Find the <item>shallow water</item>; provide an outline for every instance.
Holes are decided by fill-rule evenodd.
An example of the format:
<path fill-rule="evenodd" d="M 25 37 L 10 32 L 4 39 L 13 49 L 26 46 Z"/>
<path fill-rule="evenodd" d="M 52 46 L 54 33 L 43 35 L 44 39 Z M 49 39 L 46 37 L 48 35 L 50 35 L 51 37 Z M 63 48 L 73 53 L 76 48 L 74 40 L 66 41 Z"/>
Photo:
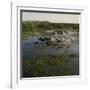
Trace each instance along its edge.
<path fill-rule="evenodd" d="M 23 58 L 28 58 L 29 56 L 29 58 L 33 56 L 46 55 L 50 55 L 55 54 L 53 55 L 58 54 L 62 54 L 66 55 L 73 54 L 79 54 L 79 42 L 77 41 L 73 42 L 70 46 L 69 48 L 58 48 L 54 46 L 48 46 L 44 43 L 41 43 L 41 40 L 40 42 L 38 38 L 39 38 L 39 36 L 37 37 L 29 37 L 28 39 L 24 40 L 22 40 L 22 44 L 23 54 Z M 36 45 L 35 42 L 38 42 Z"/>

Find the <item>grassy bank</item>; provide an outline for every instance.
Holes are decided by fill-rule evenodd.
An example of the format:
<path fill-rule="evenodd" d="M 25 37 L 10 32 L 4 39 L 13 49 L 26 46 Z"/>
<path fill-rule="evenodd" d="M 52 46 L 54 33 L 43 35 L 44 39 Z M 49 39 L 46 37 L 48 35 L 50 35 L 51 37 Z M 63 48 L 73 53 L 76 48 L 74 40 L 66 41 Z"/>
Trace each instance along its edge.
<path fill-rule="evenodd" d="M 71 75 L 75 75 L 75 72 L 73 72 L 72 67 L 71 65 L 70 67 L 70 61 L 72 64 L 72 61 L 68 59 L 69 60 L 64 60 L 64 57 L 61 55 L 49 55 L 47 56 L 33 57 L 27 60 L 24 60 L 23 63 L 23 77 L 40 77 L 44 76 L 42 77 L 47 76 L 58 76 Z"/>

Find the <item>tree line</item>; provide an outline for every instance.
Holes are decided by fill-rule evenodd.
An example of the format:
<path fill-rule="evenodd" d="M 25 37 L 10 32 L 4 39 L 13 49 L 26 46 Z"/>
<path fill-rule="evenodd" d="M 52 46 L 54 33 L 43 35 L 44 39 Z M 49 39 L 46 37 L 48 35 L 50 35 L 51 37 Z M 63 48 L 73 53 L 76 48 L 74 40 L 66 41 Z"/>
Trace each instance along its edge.
<path fill-rule="evenodd" d="M 46 21 L 23 21 L 22 24 L 22 31 L 25 32 L 42 32 L 46 30 L 66 30 L 64 31 L 71 30 L 75 30 L 79 32 L 79 24 L 71 24 L 67 23 L 69 24 L 65 23 L 53 23 Z"/>

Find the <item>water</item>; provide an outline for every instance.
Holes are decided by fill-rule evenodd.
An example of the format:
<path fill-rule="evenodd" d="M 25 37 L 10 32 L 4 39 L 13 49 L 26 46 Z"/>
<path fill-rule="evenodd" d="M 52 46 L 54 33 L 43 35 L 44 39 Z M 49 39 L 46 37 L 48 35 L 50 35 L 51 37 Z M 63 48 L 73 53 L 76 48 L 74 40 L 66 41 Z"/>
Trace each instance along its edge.
<path fill-rule="evenodd" d="M 23 40 L 22 41 L 23 54 L 23 58 L 32 57 L 33 56 L 46 55 L 59 54 L 63 54 L 67 55 L 68 53 L 68 55 L 73 54 L 79 54 L 79 45 L 78 41 L 73 42 L 70 46 L 69 48 L 58 48 L 55 46 L 48 46 L 44 43 L 43 43 L 39 40 L 39 36 L 36 37 L 36 36 L 32 37 L 27 38 L 29 39 Z"/>

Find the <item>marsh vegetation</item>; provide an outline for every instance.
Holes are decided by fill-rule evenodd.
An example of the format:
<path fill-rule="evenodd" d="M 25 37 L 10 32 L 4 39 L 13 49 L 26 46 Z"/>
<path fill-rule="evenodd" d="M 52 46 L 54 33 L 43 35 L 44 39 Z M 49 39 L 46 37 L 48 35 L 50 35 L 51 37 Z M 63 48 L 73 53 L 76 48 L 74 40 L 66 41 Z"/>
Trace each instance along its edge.
<path fill-rule="evenodd" d="M 22 77 L 38 77 L 55 76 L 60 76 L 75 75 L 79 75 L 79 24 L 73 24 L 53 23 L 46 21 L 24 21 L 26 22 L 22 22 L 21 43 L 22 53 L 22 69 L 21 67 L 22 73 Z"/>

